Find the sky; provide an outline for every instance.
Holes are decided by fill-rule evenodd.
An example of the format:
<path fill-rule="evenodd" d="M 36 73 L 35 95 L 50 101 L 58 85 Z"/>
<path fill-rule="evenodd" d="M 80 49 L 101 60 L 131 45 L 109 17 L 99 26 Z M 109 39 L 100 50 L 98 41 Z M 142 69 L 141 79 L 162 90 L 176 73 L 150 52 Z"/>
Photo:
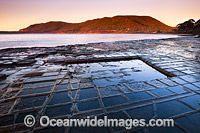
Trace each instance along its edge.
<path fill-rule="evenodd" d="M 49 21 L 61 21 L 75 23 L 81 22 L 92 19 L 106 17 L 110 17 L 118 15 L 140 15 L 151 16 L 170 26 L 175 27 L 179 23 L 181 23 L 191 18 L 197 21 L 200 17 L 200 10 L 199 6 L 200 4 L 200 0 L 0 0 L 0 31 L 17 31 L 20 29 L 25 28 L 31 24 L 48 22 Z"/>

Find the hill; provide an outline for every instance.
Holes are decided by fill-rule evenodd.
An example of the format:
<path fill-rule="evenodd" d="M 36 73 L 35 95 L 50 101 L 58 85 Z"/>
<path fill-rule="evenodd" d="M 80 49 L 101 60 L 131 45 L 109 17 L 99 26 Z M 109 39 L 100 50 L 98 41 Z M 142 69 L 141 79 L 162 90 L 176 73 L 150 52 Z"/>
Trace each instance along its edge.
<path fill-rule="evenodd" d="M 173 27 L 168 26 L 161 22 L 156 19 L 149 16 L 115 16 L 113 17 L 107 17 L 91 20 L 86 21 L 81 23 L 69 23 L 57 21 L 52 21 L 45 23 L 35 24 L 28 27 L 20 30 L 20 32 L 37 33 L 165 33 L 173 31 Z"/>

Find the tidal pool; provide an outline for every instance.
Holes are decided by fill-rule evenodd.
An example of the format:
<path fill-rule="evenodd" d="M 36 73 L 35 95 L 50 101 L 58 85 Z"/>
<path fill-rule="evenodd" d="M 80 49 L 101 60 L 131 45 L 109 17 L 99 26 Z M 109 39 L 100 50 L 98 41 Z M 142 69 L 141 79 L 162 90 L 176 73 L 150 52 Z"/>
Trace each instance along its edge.
<path fill-rule="evenodd" d="M 167 76 L 148 65 L 142 61 L 138 59 L 133 59 L 135 60 L 121 61 L 101 62 L 97 63 L 93 63 L 81 64 L 81 67 L 84 67 L 84 72 L 82 73 L 82 77 L 90 75 L 93 81 L 96 86 L 101 87 L 111 85 L 115 85 L 120 83 L 124 83 L 128 81 L 147 81 L 157 79 L 162 79 L 167 77 Z"/>

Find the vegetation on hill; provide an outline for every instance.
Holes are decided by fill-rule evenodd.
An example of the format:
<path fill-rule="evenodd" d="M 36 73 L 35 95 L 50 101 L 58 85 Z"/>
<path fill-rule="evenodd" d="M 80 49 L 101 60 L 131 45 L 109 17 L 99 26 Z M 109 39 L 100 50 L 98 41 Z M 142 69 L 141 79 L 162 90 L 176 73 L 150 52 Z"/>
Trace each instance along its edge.
<path fill-rule="evenodd" d="M 193 34 L 198 35 L 196 34 L 200 35 L 200 18 L 199 20 L 195 22 L 196 21 L 192 19 L 188 19 L 190 20 L 184 22 L 177 25 L 177 29 L 173 31 L 175 31 L 175 33 Z"/>
<path fill-rule="evenodd" d="M 59 22 L 55 22 L 51 21 L 51 22 L 37 24 L 31 25 L 28 27 L 20 30 L 20 32 L 37 33 L 165 33 L 172 32 L 173 28 L 173 27 L 168 26 L 152 17 L 148 16 L 116 16 L 114 17 L 106 17 L 98 19 L 90 20 L 80 23 L 73 23 Z"/>

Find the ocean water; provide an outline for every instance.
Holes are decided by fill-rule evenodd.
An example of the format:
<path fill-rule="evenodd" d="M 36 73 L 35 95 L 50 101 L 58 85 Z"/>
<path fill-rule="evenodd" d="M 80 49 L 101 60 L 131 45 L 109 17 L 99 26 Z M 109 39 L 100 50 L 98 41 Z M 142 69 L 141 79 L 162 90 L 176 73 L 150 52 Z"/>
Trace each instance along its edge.
<path fill-rule="evenodd" d="M 90 43 L 105 42 L 123 41 L 132 40 L 154 39 L 174 38 L 179 37 L 178 35 L 160 34 L 0 34 L 0 49 L 10 48 L 23 47 L 52 47 L 64 45 L 84 44 Z"/>

